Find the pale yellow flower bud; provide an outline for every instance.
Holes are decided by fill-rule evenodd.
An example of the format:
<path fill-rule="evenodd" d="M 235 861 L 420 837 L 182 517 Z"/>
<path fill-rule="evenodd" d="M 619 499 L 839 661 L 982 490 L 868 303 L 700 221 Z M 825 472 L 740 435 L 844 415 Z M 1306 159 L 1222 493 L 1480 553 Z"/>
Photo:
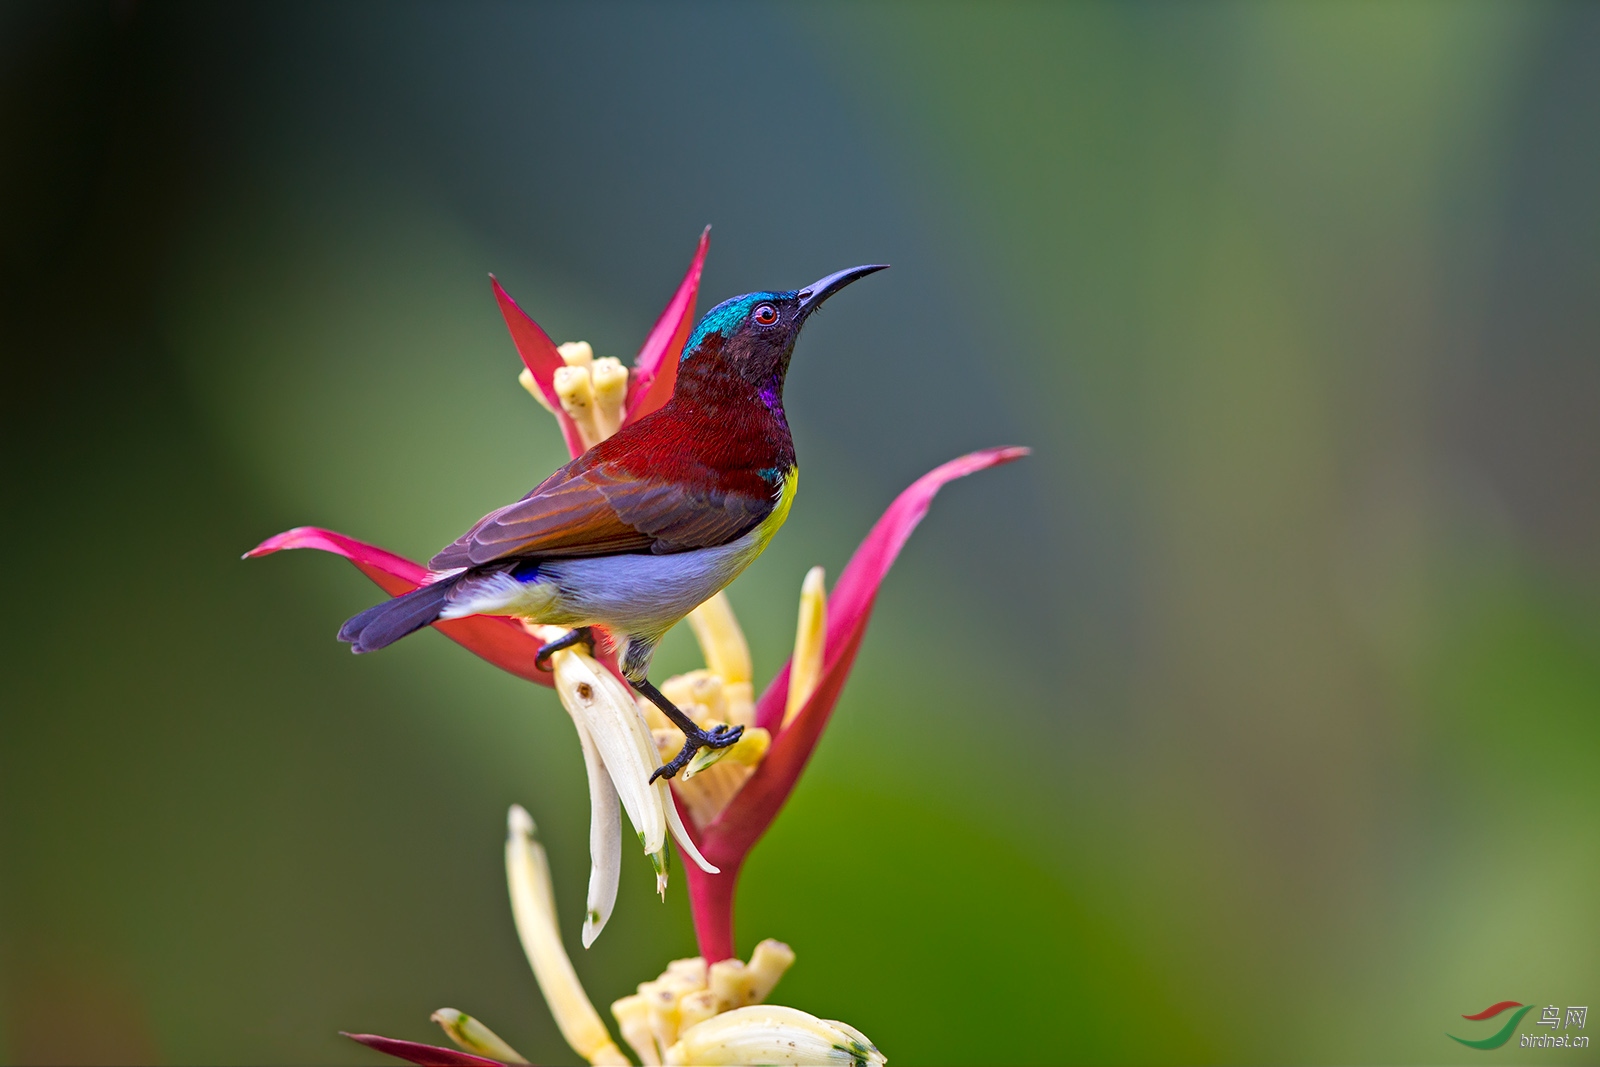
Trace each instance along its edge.
<path fill-rule="evenodd" d="M 887 1059 L 858 1031 L 789 1007 L 762 1005 L 733 1009 L 685 1029 L 676 1043 L 666 1050 L 665 1062 L 670 1065 L 777 1064 L 788 1065 L 825 1064 L 880 1065 Z"/>
<path fill-rule="evenodd" d="M 708 972 L 708 989 L 716 996 L 719 1011 L 728 1011 L 754 1002 L 748 998 L 751 990 L 744 962 L 735 958 L 719 961 L 710 965 Z"/>
<path fill-rule="evenodd" d="M 708 720 L 723 721 L 726 713 L 726 703 L 724 699 L 724 681 L 721 676 L 709 670 L 696 670 L 676 677 L 677 684 L 675 688 L 683 695 L 685 704 L 699 705 Z"/>
<path fill-rule="evenodd" d="M 585 447 L 591 447 L 601 439 L 597 425 L 592 384 L 587 366 L 568 365 L 557 369 L 554 376 L 554 387 L 563 409 L 572 420 Z"/>
<path fill-rule="evenodd" d="M 623 420 L 629 372 L 614 358 L 595 359 L 590 344 L 579 341 L 560 344 L 556 349 L 565 364 L 554 373 L 553 386 L 562 410 L 571 418 L 585 447 L 590 447 L 616 433 Z M 523 369 L 517 380 L 546 410 L 554 411 L 529 370 Z"/>
<path fill-rule="evenodd" d="M 755 948 L 746 969 L 746 975 L 750 983 L 749 992 L 753 1003 L 765 1001 L 789 967 L 793 964 L 796 957 L 790 946 L 774 939 L 764 939 Z"/>
<path fill-rule="evenodd" d="M 659 748 L 666 743 L 663 739 L 667 734 L 675 732 L 681 746 L 683 735 L 655 704 L 643 696 L 638 696 L 636 702 L 648 726 L 651 730 Z M 687 709 L 683 709 L 679 708 L 694 717 Z M 665 685 L 662 689 L 665 696 Z"/>
<path fill-rule="evenodd" d="M 703 729 L 720 724 L 746 727 L 741 740 L 727 749 L 701 748 L 672 786 L 698 826 L 705 826 L 719 814 L 748 779 L 769 749 L 772 737 L 764 730 L 756 728 L 749 650 L 730 605 L 721 593 L 698 607 L 689 619 L 710 667 L 667 678 L 661 686 L 662 693 Z M 653 732 L 662 760 L 669 760 L 681 748 L 682 737 L 660 711 L 641 698 L 638 704 Z M 738 680 L 730 681 L 721 671 L 731 672 Z"/>
<path fill-rule="evenodd" d="M 721 684 L 720 678 L 703 669 L 669 677 L 660 687 L 664 696 L 698 724 L 704 726 L 712 722 L 722 705 Z M 662 723 L 670 722 L 662 716 Z"/>
<path fill-rule="evenodd" d="M 661 693 L 700 726 L 709 727 L 718 723 L 749 726 L 754 725 L 754 708 L 751 683 L 727 683 L 718 675 L 706 669 L 698 669 L 666 679 L 660 686 Z M 667 730 L 672 724 L 651 702 L 641 696 L 636 700 L 651 730 Z"/>
<path fill-rule="evenodd" d="M 824 661 L 826 624 L 825 570 L 817 565 L 808 572 L 802 584 L 795 647 L 790 669 L 789 686 L 782 727 L 787 727 L 816 689 L 821 679 Z"/>
<path fill-rule="evenodd" d="M 594 361 L 590 369 L 596 412 L 596 424 L 602 440 L 614 435 L 622 425 L 629 374 L 627 370 L 615 357 L 603 357 Z"/>
<path fill-rule="evenodd" d="M 557 351 L 566 365 L 570 367 L 579 367 L 587 369 L 593 364 L 594 360 L 591 344 L 584 341 L 566 342 L 557 346 Z"/>
<path fill-rule="evenodd" d="M 451 1008 L 441 1008 L 429 1017 L 440 1026 L 454 1043 L 466 1051 L 511 1064 L 525 1064 L 529 1062 L 500 1037 L 475 1018 Z"/>
<path fill-rule="evenodd" d="M 771 939 L 767 939 L 758 944 L 748 964 L 736 959 L 720 961 L 709 968 L 708 985 L 724 1011 L 764 1001 L 795 959 L 795 954 L 787 944 Z"/>

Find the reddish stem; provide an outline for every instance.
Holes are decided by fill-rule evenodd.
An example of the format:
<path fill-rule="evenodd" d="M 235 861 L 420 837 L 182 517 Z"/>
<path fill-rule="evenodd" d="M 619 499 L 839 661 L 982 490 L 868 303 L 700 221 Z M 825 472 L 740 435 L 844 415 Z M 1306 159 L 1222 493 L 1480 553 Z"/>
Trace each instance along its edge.
<path fill-rule="evenodd" d="M 714 875 L 706 873 L 690 862 L 684 864 L 697 940 L 701 954 L 709 964 L 735 956 L 733 921 L 733 905 L 743 858 L 731 860 L 719 856 L 711 861 L 721 868 L 721 873 Z"/>

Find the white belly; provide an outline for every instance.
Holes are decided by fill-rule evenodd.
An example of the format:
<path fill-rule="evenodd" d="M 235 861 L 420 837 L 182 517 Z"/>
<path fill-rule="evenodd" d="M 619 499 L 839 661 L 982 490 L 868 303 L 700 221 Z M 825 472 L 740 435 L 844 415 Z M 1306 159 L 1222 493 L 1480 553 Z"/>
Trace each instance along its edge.
<path fill-rule="evenodd" d="M 523 582 L 504 574 L 477 584 L 471 595 L 449 605 L 441 617 L 452 618 L 475 614 L 514 615 L 547 624 L 565 626 L 600 625 L 615 633 L 656 639 L 700 604 L 730 583 L 762 550 L 772 534 L 763 524 L 734 542 L 721 546 L 666 555 L 633 554 L 543 562 L 532 580 Z"/>
<path fill-rule="evenodd" d="M 619 632 L 652 636 L 662 633 L 732 581 L 765 546 L 756 530 L 725 546 L 665 555 L 636 554 L 549 562 L 540 568 L 539 582 L 551 582 L 557 590 L 552 607 L 570 618 L 548 620 L 563 625 L 599 624 Z"/>

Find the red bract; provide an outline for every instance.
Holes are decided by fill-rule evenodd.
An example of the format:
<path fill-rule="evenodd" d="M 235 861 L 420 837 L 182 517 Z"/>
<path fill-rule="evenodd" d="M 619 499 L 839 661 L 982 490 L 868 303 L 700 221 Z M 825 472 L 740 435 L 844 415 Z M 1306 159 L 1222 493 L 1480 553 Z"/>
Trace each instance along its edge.
<path fill-rule="evenodd" d="M 640 349 L 631 373 L 624 423 L 633 422 L 663 405 L 671 394 L 682 350 L 693 325 L 698 288 L 709 240 L 709 226 L 703 232 L 688 270 Z M 287 549 L 314 548 L 344 556 L 393 597 L 422 585 L 429 573 L 425 567 L 386 550 L 333 531 L 314 527 L 297 527 L 268 539 L 246 554 L 249 559 Z M 436 629 L 489 662 L 520 677 L 550 687 L 551 675 L 534 667 L 535 656 L 541 644 L 515 619 L 487 615 L 432 623 Z M 574 458 L 584 451 L 575 425 L 562 408 L 554 388 L 554 372 L 564 364 L 553 342 L 491 276 L 492 286 L 517 350 L 558 420 L 569 451 Z"/>
<path fill-rule="evenodd" d="M 720 815 L 702 829 L 685 820 L 702 853 L 723 873 L 710 876 L 689 863 L 685 865 L 700 952 L 709 963 L 734 956 L 732 919 L 733 899 L 742 863 L 785 803 L 812 753 L 846 681 L 868 623 L 878 587 L 941 487 L 954 479 L 1028 455 L 1029 449 L 1012 447 L 983 450 L 957 458 L 922 476 L 896 498 L 854 553 L 828 599 L 823 673 L 816 689 L 787 727 L 780 730 L 789 684 L 790 665 L 787 661 L 757 702 L 757 724 L 774 734 L 771 747 L 756 770 Z"/>

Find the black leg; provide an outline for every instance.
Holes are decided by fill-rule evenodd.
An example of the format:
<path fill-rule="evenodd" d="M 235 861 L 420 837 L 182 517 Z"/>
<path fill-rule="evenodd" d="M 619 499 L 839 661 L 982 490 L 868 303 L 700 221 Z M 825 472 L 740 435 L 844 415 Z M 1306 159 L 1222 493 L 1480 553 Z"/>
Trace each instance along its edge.
<path fill-rule="evenodd" d="M 652 774 L 650 782 L 659 777 L 670 779 L 686 766 L 701 746 L 719 749 L 733 745 L 742 736 L 743 726 L 729 727 L 725 724 L 708 731 L 701 729 L 691 718 L 678 708 L 646 679 L 629 683 L 654 704 L 685 734 L 686 740 L 683 747 L 675 757 Z"/>
<path fill-rule="evenodd" d="M 591 628 L 586 626 L 573 629 L 561 637 L 542 645 L 536 654 L 535 665 L 538 670 L 549 671 L 548 659 L 553 654 L 580 644 L 588 644 L 592 651 L 594 644 Z"/>

